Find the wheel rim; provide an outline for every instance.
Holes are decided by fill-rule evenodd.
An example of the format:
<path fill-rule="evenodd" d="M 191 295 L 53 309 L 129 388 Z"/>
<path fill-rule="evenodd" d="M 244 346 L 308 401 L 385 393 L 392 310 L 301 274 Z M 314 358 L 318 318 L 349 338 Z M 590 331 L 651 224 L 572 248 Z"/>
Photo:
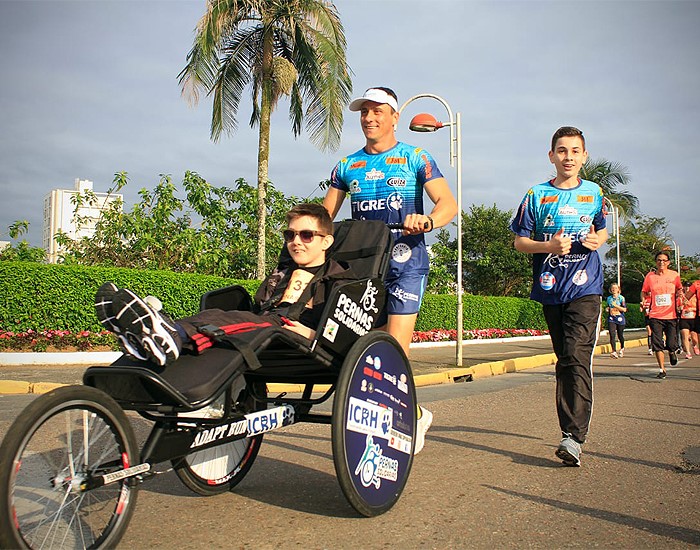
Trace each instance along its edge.
<path fill-rule="evenodd" d="M 193 453 L 184 458 L 194 474 L 211 484 L 219 484 L 224 483 L 237 474 L 246 462 L 252 450 L 252 439 L 242 439 Z"/>
<path fill-rule="evenodd" d="M 47 414 L 25 441 L 16 458 L 13 476 L 12 509 L 17 529 L 28 546 L 33 547 L 85 548 L 99 545 L 106 539 L 123 512 L 130 495 L 129 486 L 123 483 L 115 483 L 83 492 L 79 486 L 90 477 L 118 470 L 129 465 L 122 438 L 115 426 L 101 414 L 84 407 L 74 407 Z"/>

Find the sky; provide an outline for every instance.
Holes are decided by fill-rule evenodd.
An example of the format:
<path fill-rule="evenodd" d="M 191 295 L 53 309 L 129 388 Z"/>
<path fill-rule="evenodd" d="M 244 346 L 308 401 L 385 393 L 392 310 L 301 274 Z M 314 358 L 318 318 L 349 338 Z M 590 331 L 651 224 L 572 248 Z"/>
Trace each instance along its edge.
<path fill-rule="evenodd" d="M 632 180 L 627 189 L 638 197 L 643 215 L 666 218 L 670 234 L 684 256 L 700 253 L 700 230 L 698 130 L 700 126 L 700 1 L 602 1 L 336 0 L 344 28 L 355 97 L 371 86 L 386 85 L 398 92 L 400 104 L 420 93 L 438 94 L 461 118 L 463 211 L 480 204 L 513 211 L 529 187 L 550 178 L 554 170 L 547 157 L 552 133 L 560 126 L 573 124 L 585 132 L 590 158 L 619 162 L 627 168 Z M 249 129 L 250 95 L 242 100 L 238 131 L 214 144 L 210 139 L 211 104 L 205 98 L 194 108 L 182 98 L 177 80 L 193 41 L 196 23 L 205 10 L 205 0 L 71 1 L 0 0 L 0 240 L 8 240 L 7 227 L 16 220 L 29 220 L 31 229 L 25 237 L 35 246 L 41 246 L 43 197 L 55 188 L 72 189 L 76 178 L 93 180 L 95 192 L 107 191 L 116 172 L 127 171 L 130 182 L 123 192 L 128 210 L 137 201 L 140 188 L 154 189 L 162 174 L 170 174 L 178 185 L 187 169 L 197 172 L 213 185 L 233 187 L 238 177 L 256 185 L 257 130 Z M 282 102 L 272 121 L 269 177 L 277 189 L 302 198 L 323 195 L 317 184 L 326 179 L 338 159 L 364 145 L 357 113 L 346 112 L 341 146 L 337 152 L 322 153 L 311 145 L 306 134 L 293 139 L 286 104 Z M 456 195 L 456 168 L 449 166 L 449 130 L 426 134 L 410 133 L 408 123 L 413 114 L 426 111 L 445 121 L 448 115 L 439 101 L 423 98 L 406 105 L 397 132 L 398 139 L 430 150 Z M 347 201 L 339 216 L 350 216 Z"/>

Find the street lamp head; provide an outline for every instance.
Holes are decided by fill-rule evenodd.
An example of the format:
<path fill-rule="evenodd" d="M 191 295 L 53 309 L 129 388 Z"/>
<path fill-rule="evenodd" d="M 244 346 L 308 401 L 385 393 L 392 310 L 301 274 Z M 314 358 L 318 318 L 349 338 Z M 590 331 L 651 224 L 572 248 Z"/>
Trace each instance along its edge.
<path fill-rule="evenodd" d="M 432 115 L 427 113 L 421 113 L 414 116 L 411 120 L 409 126 L 409 130 L 417 132 L 433 132 L 445 126 Z"/>

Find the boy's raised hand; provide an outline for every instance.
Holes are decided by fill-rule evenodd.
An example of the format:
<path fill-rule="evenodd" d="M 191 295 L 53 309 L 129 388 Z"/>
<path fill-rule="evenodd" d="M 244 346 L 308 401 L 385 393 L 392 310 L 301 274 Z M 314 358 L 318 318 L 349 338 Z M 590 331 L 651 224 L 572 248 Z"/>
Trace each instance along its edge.
<path fill-rule="evenodd" d="M 564 234 L 564 228 L 560 228 L 558 232 L 552 236 L 551 240 L 549 241 L 550 245 L 550 253 L 560 255 L 564 255 L 569 253 L 571 248 L 571 240 L 570 236 Z"/>

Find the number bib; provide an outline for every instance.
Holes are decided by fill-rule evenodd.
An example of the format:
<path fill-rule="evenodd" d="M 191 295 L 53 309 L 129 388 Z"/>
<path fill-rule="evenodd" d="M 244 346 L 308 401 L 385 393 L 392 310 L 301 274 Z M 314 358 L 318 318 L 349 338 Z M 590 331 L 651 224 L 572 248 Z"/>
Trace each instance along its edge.
<path fill-rule="evenodd" d="M 279 303 L 287 303 L 291 304 L 295 303 L 300 299 L 301 295 L 315 274 L 302 269 L 297 269 L 292 274 L 288 285 Z M 310 307 L 311 301 L 310 300 L 306 307 Z"/>
<path fill-rule="evenodd" d="M 672 304 L 671 295 L 672 294 L 657 294 L 655 297 L 655 305 L 659 307 L 669 306 Z"/>

